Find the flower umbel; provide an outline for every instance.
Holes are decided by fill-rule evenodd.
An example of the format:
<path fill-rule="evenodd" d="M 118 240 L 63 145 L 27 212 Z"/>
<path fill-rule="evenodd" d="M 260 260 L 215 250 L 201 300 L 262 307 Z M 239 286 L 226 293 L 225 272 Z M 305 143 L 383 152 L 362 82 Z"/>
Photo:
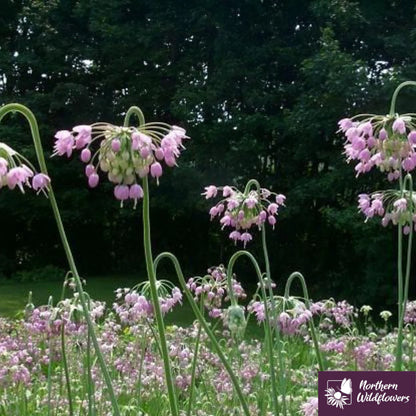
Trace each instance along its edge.
<path fill-rule="evenodd" d="M 357 161 L 355 168 L 357 174 L 369 172 L 373 167 L 377 167 L 381 172 L 386 172 L 390 181 L 398 179 L 400 175 L 400 168 L 407 172 L 413 171 L 416 167 L 416 120 L 413 114 L 408 114 L 400 115 L 396 114 L 394 115 L 374 115 L 356 116 L 351 119 L 347 118 L 340 120 L 338 124 L 345 137 L 344 152 L 347 158 L 347 162 L 353 161 Z"/>
<path fill-rule="evenodd" d="M 163 123 L 151 123 L 143 124 L 138 127 L 125 127 L 117 126 L 101 122 L 90 125 L 75 126 L 72 131 L 66 130 L 58 131 L 55 136 L 56 140 L 54 148 L 54 155 L 71 157 L 73 150 L 81 150 L 81 160 L 87 164 L 85 171 L 89 185 L 92 189 L 99 184 L 100 178 L 98 174 L 100 170 L 107 174 L 108 180 L 115 185 L 114 192 L 114 197 L 120 201 L 122 206 L 125 200 L 134 200 L 134 207 L 143 196 L 143 190 L 138 183 L 141 178 L 150 175 L 158 181 L 163 173 L 162 160 L 167 166 L 172 167 L 176 165 L 176 161 L 184 147 L 182 141 L 187 138 L 185 130 L 177 126 L 173 126 Z M 92 150 L 96 144 L 99 144 L 98 150 Z"/>
<path fill-rule="evenodd" d="M 264 188 L 251 189 L 250 181 L 243 192 L 232 186 L 217 187 L 213 185 L 207 186 L 202 194 L 208 199 L 212 198 L 217 196 L 218 192 L 222 192 L 223 199 L 213 206 L 209 211 L 211 218 L 219 217 L 222 228 L 230 227 L 235 229 L 228 235 L 231 240 L 243 242 L 244 246 L 252 240 L 252 235 L 247 231 L 254 226 L 260 228 L 267 222 L 274 228 L 280 206 L 284 205 L 286 197 L 281 194 L 277 194 Z"/>
<path fill-rule="evenodd" d="M 50 179 L 46 174 L 40 173 L 36 173 L 34 167 L 27 159 L 4 143 L 0 142 L 0 188 L 6 186 L 12 190 L 18 187 L 23 194 L 25 192 L 23 187 L 32 188 L 39 193 L 41 191 L 46 192 L 50 183 Z"/>
<path fill-rule="evenodd" d="M 390 222 L 394 225 L 401 224 L 403 227 L 403 234 L 409 234 L 412 223 L 415 230 L 416 230 L 416 195 L 409 191 L 403 189 L 403 192 L 396 190 L 388 190 L 381 192 L 377 192 L 370 194 L 359 194 L 359 209 L 365 216 L 367 220 L 376 216 L 382 217 L 381 224 L 386 227 Z"/>

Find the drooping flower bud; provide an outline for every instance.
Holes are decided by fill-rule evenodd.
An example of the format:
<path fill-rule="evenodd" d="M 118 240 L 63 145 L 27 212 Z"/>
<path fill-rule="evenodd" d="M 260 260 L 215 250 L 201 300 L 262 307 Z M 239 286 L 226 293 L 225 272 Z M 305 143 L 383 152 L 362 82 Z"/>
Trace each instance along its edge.
<path fill-rule="evenodd" d="M 228 327 L 233 335 L 238 336 L 242 335 L 245 329 L 246 325 L 246 321 L 245 317 L 244 310 L 241 306 L 237 305 L 233 305 L 228 308 L 227 315 L 227 321 Z"/>
<path fill-rule="evenodd" d="M 90 161 L 91 157 L 91 151 L 87 148 L 86 148 L 82 150 L 81 155 L 81 159 L 84 163 L 88 163 Z"/>
<path fill-rule="evenodd" d="M 97 173 L 91 173 L 88 178 L 88 183 L 90 188 L 94 188 L 98 185 L 99 181 L 99 177 Z"/>

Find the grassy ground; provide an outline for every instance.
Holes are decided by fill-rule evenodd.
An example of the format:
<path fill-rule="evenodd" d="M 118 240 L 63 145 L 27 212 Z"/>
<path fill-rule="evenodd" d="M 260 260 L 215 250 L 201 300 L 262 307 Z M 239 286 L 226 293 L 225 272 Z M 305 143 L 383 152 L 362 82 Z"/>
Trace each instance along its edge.
<path fill-rule="evenodd" d="M 37 306 L 47 303 L 49 296 L 52 296 L 55 304 L 60 299 L 62 287 L 61 281 L 39 281 L 22 283 L 16 282 L 4 282 L 0 283 L 0 316 L 13 317 L 23 310 L 26 305 L 29 291 L 32 291 L 33 297 L 33 303 Z M 138 283 L 138 276 L 116 276 L 97 277 L 88 277 L 85 289 L 93 299 L 105 301 L 110 308 L 115 299 L 114 290 L 120 287 L 132 287 Z M 167 314 L 166 319 L 166 324 L 175 324 L 181 326 L 186 326 L 193 322 L 195 318 L 190 306 L 186 302 L 181 306 L 176 307 L 172 313 Z M 252 319 L 247 329 L 247 336 L 261 336 L 262 331 Z"/>
<path fill-rule="evenodd" d="M 33 296 L 33 302 L 36 306 L 47 303 L 49 296 L 53 296 L 54 304 L 60 299 L 62 288 L 62 281 L 38 281 L 36 282 L 27 282 L 23 283 L 15 282 L 0 283 L 0 316 L 5 316 L 12 317 L 17 313 L 22 310 L 27 302 L 28 293 L 32 290 Z M 85 289 L 93 299 L 102 300 L 106 301 L 108 305 L 111 305 L 115 298 L 113 291 L 119 287 L 129 287 L 134 286 L 137 282 L 137 277 L 131 276 L 125 276 L 121 277 L 113 276 L 107 276 L 105 277 L 94 277 L 88 278 Z"/>

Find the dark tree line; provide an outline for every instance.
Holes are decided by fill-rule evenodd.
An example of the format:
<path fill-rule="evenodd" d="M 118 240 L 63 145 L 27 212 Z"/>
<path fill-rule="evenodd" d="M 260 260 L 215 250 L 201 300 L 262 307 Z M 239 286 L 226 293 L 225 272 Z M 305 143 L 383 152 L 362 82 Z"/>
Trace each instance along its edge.
<path fill-rule="evenodd" d="M 0 104 L 17 101 L 29 106 L 38 118 L 46 152 L 51 155 L 54 131 L 101 120 L 119 123 L 130 105 L 140 105 L 148 119 L 182 124 L 192 138 L 180 160 L 180 167 L 164 174 L 159 187 L 153 186 L 152 227 L 155 252 L 171 248 L 179 256 L 189 273 L 199 274 L 212 264 L 225 261 L 235 248 L 207 215 L 208 206 L 200 194 L 206 184 L 243 184 L 253 176 L 265 186 L 287 195 L 287 205 L 274 232 L 269 232 L 272 268 L 279 283 L 295 268 L 305 273 L 314 296 L 344 296 L 359 302 L 394 302 L 395 275 L 394 262 L 395 238 L 393 229 L 383 230 L 378 224 L 364 223 L 356 208 L 357 193 L 385 187 L 384 179 L 375 173 L 355 180 L 353 168 L 344 164 L 341 138 L 336 133 L 339 118 L 361 112 L 386 113 L 393 89 L 403 80 L 416 79 L 415 6 L 413 1 L 368 0 L 355 2 L 344 0 L 215 0 L 179 2 L 170 0 L 2 0 L 0 18 Z M 83 274 L 138 271 L 144 267 L 138 218 L 141 210 L 120 209 L 106 183 L 94 190 L 87 189 L 80 161 L 75 157 L 68 161 L 51 159 L 49 163 L 64 220 Z M 66 265 L 46 200 L 1 190 L 0 198 L 1 228 L 0 249 L 0 273 L 9 277 L 18 270 L 51 264 Z M 34 159 L 27 127 L 17 116 L 0 125 L 0 138 Z M 399 109 L 414 111 L 416 92 L 409 91 L 400 98 Z M 241 266 L 242 276 L 252 279 L 250 272 Z M 260 254 L 257 242 L 251 247 Z"/>

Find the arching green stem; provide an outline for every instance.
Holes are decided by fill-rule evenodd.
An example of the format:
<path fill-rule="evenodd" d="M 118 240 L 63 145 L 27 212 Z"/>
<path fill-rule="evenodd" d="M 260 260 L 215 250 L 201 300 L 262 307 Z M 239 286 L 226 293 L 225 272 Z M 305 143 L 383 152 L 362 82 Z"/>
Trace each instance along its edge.
<path fill-rule="evenodd" d="M 262 238 L 262 246 L 267 279 L 266 281 L 267 291 L 268 289 L 271 305 L 271 314 L 273 319 L 277 319 L 277 310 L 273 290 L 271 276 L 271 271 L 269 258 L 268 254 L 266 232 L 266 228 L 264 224 L 261 228 Z M 259 182 L 255 179 L 250 179 L 247 183 L 244 192 L 247 195 L 252 187 L 256 188 L 257 191 L 260 195 L 261 189 Z M 273 327 L 272 330 L 273 333 Z"/>
<path fill-rule="evenodd" d="M 142 179 L 143 189 L 143 210 L 142 214 L 143 226 L 143 237 L 146 265 L 153 308 L 158 330 L 160 344 L 164 366 L 165 376 L 168 392 L 169 403 L 172 416 L 179 416 L 179 412 L 177 402 L 176 392 L 174 384 L 168 349 L 162 312 L 157 291 L 157 283 L 152 254 L 150 222 L 149 193 L 148 177 L 146 176 Z M 142 111 L 137 107 L 131 107 L 127 112 L 124 121 L 124 126 L 128 128 L 131 116 L 135 114 L 138 118 L 141 126 L 145 121 Z"/>
<path fill-rule="evenodd" d="M 95 409 L 94 402 L 95 398 L 94 393 L 94 384 L 92 374 L 92 368 L 91 345 L 91 333 L 88 327 L 87 329 L 87 345 L 86 356 L 87 370 L 86 368 L 87 374 L 87 381 L 88 403 L 88 416 L 95 416 Z M 89 311 L 91 311 L 91 300 L 89 297 L 88 302 Z"/>
<path fill-rule="evenodd" d="M 401 90 L 402 89 L 407 86 L 416 86 L 416 82 L 414 81 L 405 81 L 398 86 L 394 92 L 392 97 L 389 115 L 392 116 L 396 113 L 396 103 L 398 95 Z"/>
<path fill-rule="evenodd" d="M 189 391 L 189 399 L 187 411 L 187 416 L 191 416 L 192 414 L 193 395 L 194 393 L 195 387 L 196 371 L 198 358 L 199 348 L 202 331 L 202 326 L 198 321 L 198 329 L 197 336 L 195 344 L 194 355 L 192 362 L 191 371 L 191 381 Z M 200 301 L 200 308 L 201 314 L 203 314 L 204 302 L 204 297 L 202 294 Z"/>
<path fill-rule="evenodd" d="M 139 120 L 139 125 L 141 125 L 145 124 L 145 120 L 144 115 L 140 108 L 136 106 L 131 106 L 126 113 L 124 120 L 124 127 L 128 127 L 130 124 L 130 119 L 134 114 Z"/>
<path fill-rule="evenodd" d="M 403 314 L 402 318 L 404 318 L 405 311 L 408 298 L 409 285 L 410 277 L 411 264 L 412 252 L 412 244 L 414 229 L 414 225 L 412 221 L 410 225 L 410 230 L 408 240 L 407 254 L 406 265 L 406 269 L 404 285 L 403 306 L 402 314 Z M 414 210 L 413 193 L 413 182 L 411 174 L 407 174 L 404 181 L 404 185 L 405 189 L 407 184 L 407 189 L 409 193 L 409 202 L 410 204 L 409 209 L 412 214 Z"/>
<path fill-rule="evenodd" d="M 306 282 L 302 274 L 298 272 L 293 272 L 289 277 L 286 283 L 285 292 L 284 297 L 289 299 L 291 286 L 293 282 L 296 278 L 300 281 L 306 306 L 310 310 L 310 301 L 308 292 Z M 320 371 L 324 371 L 325 367 L 323 361 L 315 328 L 313 321 L 313 317 L 309 321 L 309 325 L 314 346 L 317 358 Z"/>
<path fill-rule="evenodd" d="M 398 293 L 398 331 L 395 368 L 396 371 L 401 371 L 402 367 L 402 354 L 403 332 L 404 318 L 408 294 L 409 283 L 411 263 L 411 256 L 413 233 L 413 222 L 411 219 L 410 224 L 410 233 L 408 239 L 406 270 L 405 276 L 403 279 L 403 226 L 399 221 L 398 228 L 398 249 L 397 253 Z M 399 181 L 401 197 L 403 197 L 406 187 L 406 183 L 409 183 L 410 198 L 409 199 L 411 206 L 409 209 L 412 213 L 413 203 L 412 196 L 413 190 L 412 177 L 408 174 L 403 181 L 402 169 L 400 165 L 400 176 Z M 404 87 L 411 86 L 416 87 L 416 81 L 406 81 L 399 85 L 394 92 L 392 97 L 389 115 L 393 117 L 396 113 L 396 103 L 399 93 Z"/>
<path fill-rule="evenodd" d="M 247 195 L 251 188 L 254 187 L 259 192 L 261 188 L 259 182 L 255 179 L 250 179 L 247 183 L 244 190 L 244 194 Z"/>
<path fill-rule="evenodd" d="M 402 353 L 403 331 L 403 324 L 402 320 L 403 312 L 403 267 L 402 268 L 403 260 L 403 243 L 403 228 L 401 223 L 399 223 L 397 233 L 398 233 L 397 264 L 398 293 L 398 331 L 396 352 L 395 371 L 401 371 L 402 363 Z"/>
<path fill-rule="evenodd" d="M 237 378 L 232 368 L 222 350 L 222 349 L 209 325 L 205 319 L 186 284 L 180 264 L 176 257 L 172 254 L 168 252 L 164 252 L 157 256 L 154 262 L 154 268 L 157 269 L 158 265 L 162 259 L 167 258 L 173 263 L 178 279 L 195 315 L 204 329 L 210 340 L 217 354 L 229 375 L 233 384 L 235 390 L 239 398 L 245 416 L 250 416 L 250 412 L 243 392 L 242 391 Z"/>
<path fill-rule="evenodd" d="M 264 224 L 261 231 L 262 235 L 262 243 L 264 259 L 266 270 L 266 274 L 267 278 L 266 283 L 271 301 L 271 312 L 273 320 L 277 320 L 277 311 L 272 284 L 270 264 L 269 259 L 267 246 L 266 231 L 266 227 Z"/>
<path fill-rule="evenodd" d="M 398 309 L 399 313 L 398 320 L 398 332 L 395 368 L 396 371 L 401 371 L 402 367 L 402 356 L 403 350 L 402 346 L 403 342 L 403 332 L 404 320 L 408 295 L 410 278 L 411 262 L 412 249 L 413 231 L 413 221 L 411 220 L 408 240 L 406 266 L 404 280 L 403 277 L 403 247 L 402 243 L 403 237 L 403 228 L 402 224 L 398 224 L 398 281 L 399 285 L 398 292 Z M 405 196 L 405 192 L 409 192 L 409 196 L 408 200 L 410 205 L 407 209 L 413 214 L 414 203 L 413 202 L 413 182 L 411 174 L 407 174 L 401 187 L 401 197 Z"/>
<path fill-rule="evenodd" d="M 112 405 L 114 416 L 120 416 L 120 412 L 118 406 L 116 397 L 112 385 L 111 379 L 94 330 L 94 326 L 89 313 L 81 282 L 65 231 L 60 214 L 52 186 L 51 184 L 48 189 L 48 193 L 49 199 L 58 229 L 62 244 L 68 261 L 69 267 L 75 280 L 84 315 L 89 329 L 91 333 L 91 337 L 98 360 L 108 391 Z M 48 175 L 37 122 L 35 116 L 28 108 L 20 104 L 14 103 L 3 106 L 0 110 L 0 122 L 6 114 L 18 112 L 23 115 L 29 123 L 36 153 L 41 172 Z"/>
<path fill-rule="evenodd" d="M 270 372 L 270 377 L 272 388 L 273 406 L 275 416 L 279 415 L 278 396 L 278 392 L 276 379 L 273 344 L 273 338 L 272 329 L 269 312 L 269 306 L 267 301 L 267 297 L 264 280 L 259 266 L 256 260 L 252 254 L 244 250 L 240 250 L 233 254 L 227 266 L 227 280 L 229 291 L 232 291 L 232 275 L 235 262 L 242 256 L 248 257 L 255 269 L 259 282 L 264 304 L 266 338 L 268 353 Z M 283 359 L 282 359 L 280 338 L 279 331 L 275 331 L 278 338 L 278 352 L 280 373 L 280 384 L 283 389 L 282 396 L 283 414 L 286 415 L 286 408 L 285 385 Z"/>
<path fill-rule="evenodd" d="M 47 375 L 48 395 L 48 416 L 52 415 L 51 414 L 52 404 L 51 406 L 52 398 L 52 360 L 53 356 L 52 351 L 52 337 L 50 333 L 49 332 L 48 337 L 49 356 L 48 371 Z M 48 302 L 48 307 L 51 308 L 53 307 L 53 298 L 54 297 L 50 296 Z M 28 304 L 31 304 L 32 294 L 32 292 L 29 292 L 29 297 Z"/>

